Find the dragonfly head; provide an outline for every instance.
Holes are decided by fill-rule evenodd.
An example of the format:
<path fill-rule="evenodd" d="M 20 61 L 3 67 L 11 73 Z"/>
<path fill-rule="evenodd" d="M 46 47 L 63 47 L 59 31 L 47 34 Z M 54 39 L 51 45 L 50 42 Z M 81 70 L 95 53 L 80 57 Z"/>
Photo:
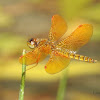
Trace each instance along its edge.
<path fill-rule="evenodd" d="M 27 41 L 27 45 L 32 49 L 35 49 L 33 48 L 37 47 L 38 43 L 37 45 L 37 39 L 33 38 L 32 38 Z"/>

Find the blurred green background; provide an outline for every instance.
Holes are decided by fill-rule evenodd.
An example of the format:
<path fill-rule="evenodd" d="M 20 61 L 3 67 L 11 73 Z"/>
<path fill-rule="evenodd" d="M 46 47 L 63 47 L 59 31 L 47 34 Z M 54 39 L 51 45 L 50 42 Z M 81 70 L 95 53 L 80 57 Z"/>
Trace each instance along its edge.
<path fill-rule="evenodd" d="M 98 62 L 92 64 L 84 62 L 72 60 L 69 66 L 65 70 L 68 76 L 67 89 L 65 97 L 65 100 L 100 100 L 100 45 L 100 0 L 0 0 L 0 100 L 16 100 L 18 99 L 20 83 L 21 75 L 21 64 L 19 64 L 18 59 L 21 54 L 23 49 L 29 50 L 29 49 L 26 44 L 27 40 L 32 37 L 37 38 L 37 37 L 42 38 L 48 38 L 48 34 L 50 29 L 51 23 L 51 18 L 54 14 L 58 14 L 65 18 L 66 21 L 68 25 L 68 32 L 63 36 L 66 36 L 72 32 L 77 26 L 81 24 L 88 23 L 92 24 L 94 28 L 93 37 L 92 35 L 91 41 L 83 47 L 82 47 L 78 53 L 84 55 L 85 55 L 98 60 Z M 62 74 L 62 72 L 58 73 L 54 75 L 51 75 L 45 72 L 44 67 L 48 59 L 49 58 L 47 58 L 36 67 L 28 71 L 27 70 L 26 77 L 25 98 L 25 100 L 55 100 L 60 77 Z"/>

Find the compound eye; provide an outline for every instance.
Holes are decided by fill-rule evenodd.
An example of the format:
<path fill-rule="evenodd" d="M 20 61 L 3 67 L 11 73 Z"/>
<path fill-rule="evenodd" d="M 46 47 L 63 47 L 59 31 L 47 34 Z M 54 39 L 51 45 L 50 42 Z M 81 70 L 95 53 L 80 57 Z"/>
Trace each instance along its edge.
<path fill-rule="evenodd" d="M 33 38 L 32 38 L 27 41 L 30 42 L 34 40 Z"/>
<path fill-rule="evenodd" d="M 35 48 L 35 43 L 33 38 L 31 38 L 31 39 L 27 41 L 27 45 L 31 48 L 33 48 L 31 49 Z"/>

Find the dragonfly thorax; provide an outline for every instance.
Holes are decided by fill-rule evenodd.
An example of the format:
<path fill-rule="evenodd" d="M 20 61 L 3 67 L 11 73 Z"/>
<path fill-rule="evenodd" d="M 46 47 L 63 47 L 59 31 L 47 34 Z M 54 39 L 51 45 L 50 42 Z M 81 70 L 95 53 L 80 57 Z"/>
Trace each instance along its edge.
<path fill-rule="evenodd" d="M 33 49 L 42 45 L 46 43 L 47 39 L 40 39 L 36 38 L 32 38 L 27 41 L 27 45 L 32 49 Z"/>

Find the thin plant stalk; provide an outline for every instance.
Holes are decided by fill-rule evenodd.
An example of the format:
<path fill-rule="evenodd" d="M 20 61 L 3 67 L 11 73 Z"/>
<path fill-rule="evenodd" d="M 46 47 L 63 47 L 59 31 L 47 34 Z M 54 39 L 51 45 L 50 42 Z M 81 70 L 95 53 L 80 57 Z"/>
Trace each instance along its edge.
<path fill-rule="evenodd" d="M 64 100 L 66 88 L 67 88 L 67 75 L 63 74 L 63 76 L 61 77 L 58 89 L 57 94 L 56 100 Z"/>
<path fill-rule="evenodd" d="M 25 77 L 26 71 L 25 58 L 25 50 L 23 50 L 23 58 L 22 71 L 21 83 L 20 87 L 19 96 L 19 100 L 24 100 L 24 94 L 25 82 Z"/>

